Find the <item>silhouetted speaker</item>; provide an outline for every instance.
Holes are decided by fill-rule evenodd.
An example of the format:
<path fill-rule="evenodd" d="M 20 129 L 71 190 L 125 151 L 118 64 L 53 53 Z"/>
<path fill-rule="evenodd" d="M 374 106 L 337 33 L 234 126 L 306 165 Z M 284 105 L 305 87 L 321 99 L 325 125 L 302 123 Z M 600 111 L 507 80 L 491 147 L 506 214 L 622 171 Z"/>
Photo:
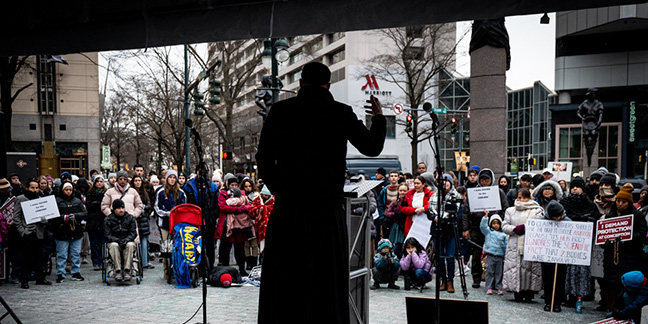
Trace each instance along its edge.
<path fill-rule="evenodd" d="M 488 313 L 488 301 L 463 300 L 457 299 L 441 299 L 440 303 L 441 309 L 441 323 L 458 323 L 459 318 L 461 323 L 481 324 L 489 324 Z M 433 324 L 436 314 L 436 307 L 435 298 L 419 297 L 406 297 L 407 324 Z"/>

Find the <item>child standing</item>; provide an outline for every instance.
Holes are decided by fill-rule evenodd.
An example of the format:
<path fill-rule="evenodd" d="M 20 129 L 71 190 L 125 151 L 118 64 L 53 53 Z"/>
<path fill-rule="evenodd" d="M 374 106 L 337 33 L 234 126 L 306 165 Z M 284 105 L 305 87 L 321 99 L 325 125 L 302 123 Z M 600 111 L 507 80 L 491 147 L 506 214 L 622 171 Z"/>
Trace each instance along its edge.
<path fill-rule="evenodd" d="M 487 254 L 486 269 L 486 280 L 487 294 L 492 295 L 493 288 L 497 289 L 498 295 L 503 295 L 502 287 L 503 288 L 502 282 L 504 258 L 506 250 L 508 236 L 501 231 L 502 218 L 498 215 L 493 215 L 488 221 L 488 211 L 485 211 L 485 214 L 481 221 L 480 226 L 481 231 L 485 236 L 484 250 Z"/>
<path fill-rule="evenodd" d="M 432 264 L 425 250 L 415 237 L 410 237 L 404 242 L 405 251 L 403 254 L 405 255 L 400 264 L 405 280 L 405 290 L 409 290 L 411 280 L 415 280 L 414 285 L 419 287 L 422 289 L 426 283 L 432 281 Z"/>

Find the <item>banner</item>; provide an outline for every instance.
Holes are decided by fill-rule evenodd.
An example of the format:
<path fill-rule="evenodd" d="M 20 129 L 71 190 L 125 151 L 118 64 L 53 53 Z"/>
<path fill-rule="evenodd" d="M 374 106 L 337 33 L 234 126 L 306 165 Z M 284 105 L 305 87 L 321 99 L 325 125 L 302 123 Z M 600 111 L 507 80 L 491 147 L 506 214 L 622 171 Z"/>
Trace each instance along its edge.
<path fill-rule="evenodd" d="M 60 216 L 60 212 L 59 212 L 55 197 L 52 195 L 45 197 L 26 201 L 21 203 L 22 210 L 25 220 L 26 224 L 31 224 L 35 223 L 40 222 L 42 218 L 49 219 L 55 218 Z"/>
<path fill-rule="evenodd" d="M 3 216 L 7 222 L 9 222 L 13 220 L 14 209 L 16 198 L 14 195 L 13 197 L 9 198 L 0 208 L 0 212 Z"/>
<path fill-rule="evenodd" d="M 485 209 L 489 211 L 496 211 L 501 210 L 501 206 L 500 195 L 499 187 L 495 186 L 486 187 L 468 188 L 467 191 L 470 209 L 470 212 L 481 212 Z"/>
<path fill-rule="evenodd" d="M 615 241 L 618 236 L 623 241 L 627 241 L 632 239 L 633 231 L 633 215 L 625 215 L 623 216 L 607 219 L 598 220 L 596 224 L 597 225 L 596 238 L 595 244 L 599 245 L 604 244 L 607 240 L 611 240 Z"/>
<path fill-rule="evenodd" d="M 558 221 L 538 219 L 528 219 L 525 225 L 525 234 L 524 261 L 531 261 L 566 264 L 583 265 L 589 266 L 591 262 L 591 258 L 593 227 L 594 223 L 584 222 Z"/>

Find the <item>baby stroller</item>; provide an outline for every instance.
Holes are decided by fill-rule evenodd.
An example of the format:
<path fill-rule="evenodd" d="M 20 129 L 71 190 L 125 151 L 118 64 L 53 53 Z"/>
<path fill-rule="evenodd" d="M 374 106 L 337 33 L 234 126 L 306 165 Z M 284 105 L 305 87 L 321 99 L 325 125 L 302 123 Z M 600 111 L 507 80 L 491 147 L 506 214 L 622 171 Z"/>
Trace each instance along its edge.
<path fill-rule="evenodd" d="M 111 257 L 109 252 L 108 243 L 104 243 L 102 249 L 102 279 L 109 287 L 111 284 L 114 279 L 114 262 Z M 135 248 L 133 254 L 132 262 L 130 268 L 130 274 L 135 280 L 137 284 L 140 284 L 143 279 L 143 269 L 142 265 L 140 261 L 141 260 L 140 251 L 141 251 L 139 243 L 135 243 Z"/>
<path fill-rule="evenodd" d="M 172 258 L 167 267 L 167 279 L 169 282 L 172 275 L 176 280 L 176 288 L 182 288 L 197 287 L 199 283 L 198 279 L 200 274 L 199 267 L 202 260 L 201 250 L 202 246 L 201 228 L 202 222 L 202 212 L 200 207 L 192 204 L 184 204 L 174 207 L 171 211 L 169 217 L 170 238 L 173 238 Z"/>

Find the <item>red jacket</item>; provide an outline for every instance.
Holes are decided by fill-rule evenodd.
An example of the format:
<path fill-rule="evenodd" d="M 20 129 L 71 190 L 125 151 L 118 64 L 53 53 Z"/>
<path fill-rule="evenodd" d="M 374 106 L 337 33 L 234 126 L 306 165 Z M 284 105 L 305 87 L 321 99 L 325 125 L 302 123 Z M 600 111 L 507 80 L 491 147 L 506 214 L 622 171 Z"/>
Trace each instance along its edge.
<path fill-rule="evenodd" d="M 416 208 L 412 206 L 413 197 L 415 193 L 415 189 L 412 189 L 406 193 L 405 198 L 406 203 L 407 201 L 407 206 L 401 206 L 401 212 L 407 216 L 405 221 L 404 232 L 405 236 L 407 236 L 410 229 L 413 223 L 412 217 L 415 213 Z M 423 207 L 426 213 L 429 209 L 429 201 L 434 192 L 430 190 L 426 187 L 424 187 Z"/>
<path fill-rule="evenodd" d="M 220 210 L 220 214 L 217 223 L 216 230 L 214 235 L 216 239 L 222 239 L 228 242 L 235 243 L 240 242 L 244 242 L 247 238 L 246 234 L 242 233 L 237 233 L 227 238 L 224 231 L 227 220 L 227 214 L 242 213 L 247 213 L 251 205 L 237 206 L 231 206 L 227 205 L 226 201 L 228 197 L 227 190 L 222 189 L 220 193 L 218 199 L 218 203 Z M 242 195 L 246 195 L 244 191 L 242 191 Z"/>

